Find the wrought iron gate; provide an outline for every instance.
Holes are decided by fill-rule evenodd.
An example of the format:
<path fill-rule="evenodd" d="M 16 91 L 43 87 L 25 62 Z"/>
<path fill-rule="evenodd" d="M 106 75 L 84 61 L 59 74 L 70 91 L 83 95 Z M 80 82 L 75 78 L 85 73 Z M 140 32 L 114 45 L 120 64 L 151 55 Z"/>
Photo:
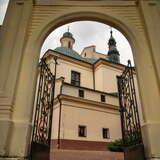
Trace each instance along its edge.
<path fill-rule="evenodd" d="M 130 61 L 128 61 L 128 65 L 123 72 L 122 75 L 117 77 L 118 87 L 119 96 L 120 110 L 121 124 L 122 132 L 122 136 L 124 147 L 124 159 L 127 160 L 144 160 L 145 158 L 144 153 L 144 149 L 141 131 L 140 121 L 139 117 L 137 100 L 136 95 L 134 80 L 134 70 L 132 66 Z"/>
<path fill-rule="evenodd" d="M 45 59 L 42 59 L 40 63 L 40 73 L 39 73 L 37 89 L 36 96 L 36 106 L 34 118 L 33 132 L 32 136 L 31 145 L 30 160 L 49 160 L 50 154 L 50 146 L 51 132 L 52 120 L 53 108 L 54 92 L 55 80 L 55 76 L 52 74 L 45 61 Z"/>

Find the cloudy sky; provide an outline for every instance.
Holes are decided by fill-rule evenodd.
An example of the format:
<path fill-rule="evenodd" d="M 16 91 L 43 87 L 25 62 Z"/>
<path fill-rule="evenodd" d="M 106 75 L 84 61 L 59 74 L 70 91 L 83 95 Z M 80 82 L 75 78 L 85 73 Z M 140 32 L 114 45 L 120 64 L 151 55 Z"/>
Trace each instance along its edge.
<path fill-rule="evenodd" d="M 9 0 L 0 0 L 0 24 L 2 24 L 5 14 L 7 6 Z"/>
<path fill-rule="evenodd" d="M 75 22 L 67 24 L 66 24 L 56 29 L 52 32 L 49 35 L 46 40 L 45 40 L 41 50 L 40 56 L 42 56 L 44 52 L 48 49 L 53 49 L 59 46 L 60 46 L 60 41 L 59 41 L 62 36 L 65 31 L 66 33 L 68 26 L 70 29 L 70 31 L 73 35 L 76 41 L 75 42 L 74 47 L 73 49 L 77 51 L 79 54 L 84 49 L 82 48 L 92 45 L 96 45 L 96 51 L 105 54 L 107 54 L 108 50 L 108 42 L 110 35 L 110 26 L 101 23 L 90 21 L 77 21 L 79 22 Z M 121 63 L 126 64 L 128 59 L 130 59 L 133 65 L 133 58 L 131 49 L 129 44 L 125 37 L 117 30 L 113 28 L 112 27 L 113 33 L 113 35 L 116 40 L 117 44 L 117 48 L 120 54 L 120 57 Z M 7 6 L 8 0 L 0 0 L 0 24 L 2 24 Z"/>

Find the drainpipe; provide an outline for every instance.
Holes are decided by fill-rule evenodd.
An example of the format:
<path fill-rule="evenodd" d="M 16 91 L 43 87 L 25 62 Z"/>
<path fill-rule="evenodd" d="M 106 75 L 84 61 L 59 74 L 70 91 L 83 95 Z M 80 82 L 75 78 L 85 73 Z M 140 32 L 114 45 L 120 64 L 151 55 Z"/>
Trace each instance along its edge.
<path fill-rule="evenodd" d="M 54 85 L 53 83 L 53 89 L 52 87 L 53 91 L 52 94 L 53 92 L 52 97 L 52 99 L 51 104 L 52 102 L 51 107 L 52 105 L 51 109 L 50 120 L 51 127 L 50 125 L 49 131 L 49 135 L 50 142 L 51 144 L 51 137 L 52 123 L 53 113 L 54 103 L 55 89 L 55 82 L 56 78 L 57 64 L 57 57 L 54 57 L 55 64 L 54 73 L 54 83 L 53 81 Z"/>
<path fill-rule="evenodd" d="M 55 74 L 55 81 L 56 79 L 57 67 L 57 63 L 58 65 L 57 61 L 57 57 L 54 57 L 55 65 L 54 76 Z"/>
<path fill-rule="evenodd" d="M 95 91 L 95 74 L 94 63 L 92 66 L 93 78 L 93 88 Z"/>
<path fill-rule="evenodd" d="M 62 106 L 62 102 L 60 98 L 60 95 L 62 95 L 62 90 L 64 79 L 63 77 L 62 83 L 60 89 L 60 94 L 58 96 L 58 100 L 60 105 L 59 110 L 59 120 L 58 124 L 59 122 L 58 127 L 58 141 L 57 144 L 59 150 L 60 148 L 60 139 L 61 125 L 61 120 Z"/>

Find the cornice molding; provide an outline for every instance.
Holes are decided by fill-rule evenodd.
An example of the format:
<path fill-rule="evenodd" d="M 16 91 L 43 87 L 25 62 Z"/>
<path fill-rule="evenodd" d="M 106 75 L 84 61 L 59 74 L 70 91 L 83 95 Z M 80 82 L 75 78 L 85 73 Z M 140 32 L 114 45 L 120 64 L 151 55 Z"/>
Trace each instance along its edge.
<path fill-rule="evenodd" d="M 48 58 L 51 57 L 55 56 L 56 57 L 60 59 L 65 60 L 68 62 L 72 63 L 85 67 L 92 69 L 92 64 L 87 63 L 73 58 L 63 55 L 51 50 L 49 50 L 44 54 L 44 58 L 45 56 L 47 58 L 48 56 Z"/>
<path fill-rule="evenodd" d="M 24 0 L 16 0 L 16 4 L 21 5 L 23 5 L 24 4 Z"/>
<path fill-rule="evenodd" d="M 48 50 L 44 55 L 45 58 L 47 58 L 55 56 L 58 58 L 61 58 L 59 59 L 65 60 L 72 63 L 78 64 L 78 65 L 92 69 L 92 66 L 94 65 L 94 67 L 95 69 L 102 64 L 102 65 L 106 65 L 117 69 L 120 70 L 124 70 L 125 65 L 120 64 L 116 64 L 106 61 L 102 59 L 100 59 L 94 64 L 91 64 L 81 61 L 75 59 L 70 57 L 68 57 L 64 55 L 58 53 L 52 50 Z"/>
<path fill-rule="evenodd" d="M 87 104 L 98 107 L 103 107 L 109 109 L 118 111 L 118 106 L 113 105 L 105 103 L 95 101 L 81 98 L 77 97 L 70 96 L 68 95 L 61 94 L 59 95 L 58 96 L 60 100 L 65 100 L 69 102 L 69 101 L 72 102 L 76 102 L 80 103 Z M 55 98 L 54 103 L 55 106 L 58 102 L 58 98 Z"/>
<path fill-rule="evenodd" d="M 95 69 L 99 66 L 102 65 L 104 65 L 112 67 L 117 69 L 123 71 L 125 67 L 125 65 L 120 64 L 116 64 L 106 61 L 100 59 L 100 60 L 95 63 L 94 65 Z"/>
<path fill-rule="evenodd" d="M 97 93 L 102 94 L 104 94 L 108 96 L 115 97 L 113 98 L 118 98 L 118 96 L 114 95 L 111 93 L 104 92 L 97 90 L 85 87 L 80 86 L 76 86 L 66 82 L 64 82 L 63 85 L 64 87 L 65 85 L 77 88 L 86 90 Z"/>
<path fill-rule="evenodd" d="M 67 5 L 65 6 L 69 5 L 70 7 L 70 5 L 75 6 L 133 6 L 137 5 L 137 0 L 113 0 L 115 1 L 111 0 L 35 0 L 35 5 L 58 5 L 62 6 Z"/>

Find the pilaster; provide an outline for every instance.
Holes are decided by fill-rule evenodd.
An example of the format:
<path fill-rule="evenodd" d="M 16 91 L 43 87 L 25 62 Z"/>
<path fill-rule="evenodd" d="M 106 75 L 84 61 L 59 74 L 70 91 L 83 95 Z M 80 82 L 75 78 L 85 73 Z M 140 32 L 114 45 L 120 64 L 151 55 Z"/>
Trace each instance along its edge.
<path fill-rule="evenodd" d="M 160 34 L 159 30 L 160 26 L 160 20 L 159 22 L 160 16 L 160 1 L 158 0 L 143 0 L 141 1 L 140 2 L 140 7 L 143 20 L 145 25 L 145 29 L 147 36 L 149 44 L 151 49 L 153 61 L 156 69 L 156 73 L 158 78 L 157 80 L 159 87 L 159 91 L 160 89 L 160 55 L 160 44 L 159 46 L 160 38 Z"/>

